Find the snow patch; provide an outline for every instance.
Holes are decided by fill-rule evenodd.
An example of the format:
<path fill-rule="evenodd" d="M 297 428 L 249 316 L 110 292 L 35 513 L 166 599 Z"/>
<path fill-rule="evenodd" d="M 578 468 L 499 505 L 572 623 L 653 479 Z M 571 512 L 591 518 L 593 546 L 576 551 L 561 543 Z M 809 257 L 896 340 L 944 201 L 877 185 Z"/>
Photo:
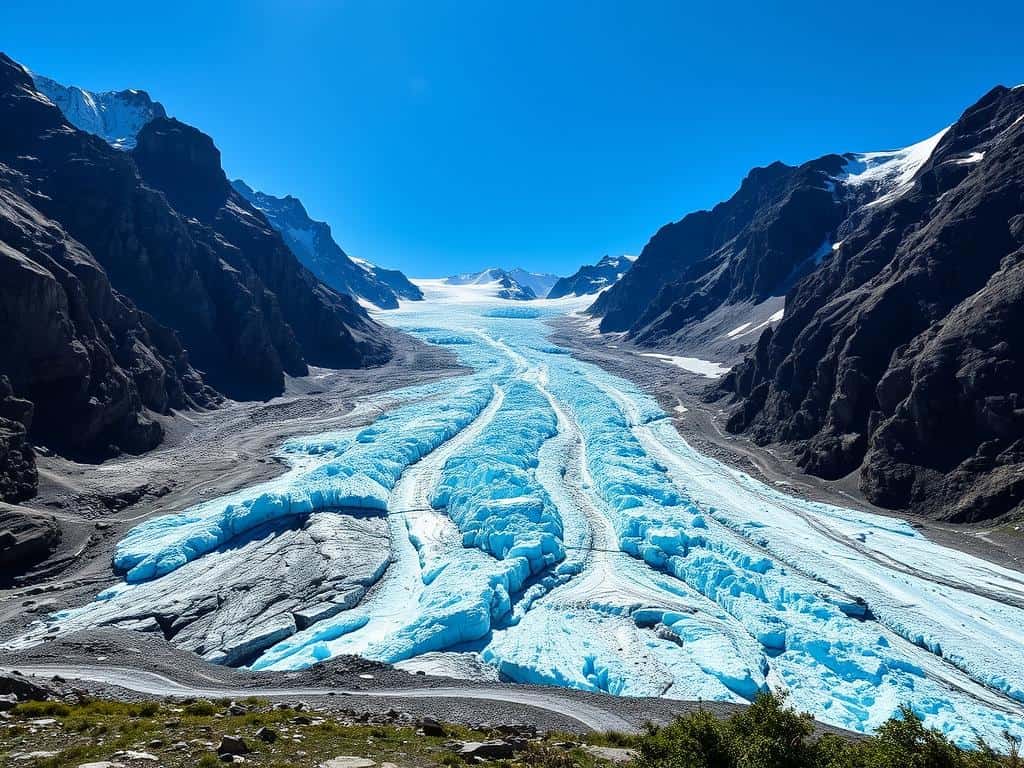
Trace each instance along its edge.
<path fill-rule="evenodd" d="M 659 353 L 639 353 L 643 356 L 657 359 L 685 370 L 694 373 L 710 378 L 718 378 L 728 373 L 730 367 L 714 362 L 692 357 L 670 355 Z"/>
<path fill-rule="evenodd" d="M 869 187 L 873 188 L 875 196 L 867 205 L 876 206 L 895 200 L 909 190 L 918 171 L 931 156 L 935 148 L 949 129 L 948 126 L 933 136 L 905 148 L 896 150 L 855 154 L 845 167 L 843 175 L 838 178 L 847 186 L 856 188 Z"/>

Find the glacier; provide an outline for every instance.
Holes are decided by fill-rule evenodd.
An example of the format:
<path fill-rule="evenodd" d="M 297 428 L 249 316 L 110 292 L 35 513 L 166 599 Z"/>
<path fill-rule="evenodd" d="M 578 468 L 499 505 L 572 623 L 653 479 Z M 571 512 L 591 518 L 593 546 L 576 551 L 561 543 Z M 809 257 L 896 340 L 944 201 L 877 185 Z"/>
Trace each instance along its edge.
<path fill-rule="evenodd" d="M 903 521 L 794 497 L 697 451 L 683 439 L 659 404 L 633 384 L 569 354 L 550 340 L 546 320 L 583 309 L 586 298 L 514 301 L 436 280 L 420 282 L 427 300 L 374 314 L 379 319 L 451 352 L 470 374 L 362 399 L 356 407 L 374 419 L 367 427 L 289 439 L 278 452 L 290 470 L 272 481 L 141 523 L 118 543 L 113 564 L 124 580 L 88 604 L 48 616 L 14 642 L 25 644 L 86 627 L 115 626 L 162 632 L 173 642 L 213 661 L 264 670 L 295 670 L 349 652 L 430 672 L 471 670 L 485 678 L 564 686 L 619 695 L 745 702 L 764 690 L 787 691 L 793 705 L 839 727 L 867 733 L 907 704 L 931 726 L 968 746 L 979 736 L 996 745 L 1004 731 L 1024 737 L 1024 575 L 935 543 Z M 244 596 L 237 575 L 248 560 L 266 563 L 254 595 Z"/>

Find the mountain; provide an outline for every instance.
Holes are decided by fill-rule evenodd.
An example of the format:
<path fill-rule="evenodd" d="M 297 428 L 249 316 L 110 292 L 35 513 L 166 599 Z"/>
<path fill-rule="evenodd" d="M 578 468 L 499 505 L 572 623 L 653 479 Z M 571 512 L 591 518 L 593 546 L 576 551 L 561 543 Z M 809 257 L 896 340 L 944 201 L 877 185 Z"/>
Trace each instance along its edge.
<path fill-rule="evenodd" d="M 530 272 L 520 268 L 514 268 L 507 270 L 509 277 L 518 284 L 531 290 L 537 298 L 546 298 L 553 286 L 557 283 L 560 278 L 556 275 L 548 273 L 540 273 Z"/>
<path fill-rule="evenodd" d="M 99 136 L 116 148 L 126 150 L 134 148 L 137 136 L 142 127 L 153 119 L 167 116 L 164 108 L 159 102 L 153 101 L 145 91 L 131 90 L 93 92 L 74 86 L 65 86 L 49 78 L 30 73 L 39 92 L 43 94 L 59 108 L 70 123 L 81 130 Z"/>
<path fill-rule="evenodd" d="M 283 391 L 285 374 L 305 375 L 308 363 L 333 367 L 356 367 L 382 362 L 390 353 L 382 331 L 355 301 L 323 285 L 299 263 L 264 216 L 231 188 L 221 168 L 219 153 L 208 136 L 178 121 L 158 116 L 144 125 L 131 152 L 114 150 L 106 141 L 73 127 L 21 66 L 0 53 L 0 315 L 0 376 L 6 376 L 0 407 L 0 451 L 9 457 L 0 467 L 5 498 L 19 498 L 33 492 L 25 439 L 91 461 L 121 450 L 141 453 L 159 443 L 163 430 L 151 414 L 215 404 L 222 393 L 233 398 L 269 398 Z"/>
<path fill-rule="evenodd" d="M 445 282 L 450 285 L 461 285 L 488 286 L 493 289 L 490 295 L 500 298 L 514 300 L 532 300 L 538 298 L 536 292 L 528 285 L 524 285 L 514 278 L 509 270 L 498 268 L 488 268 L 479 272 L 459 274 L 446 278 Z M 520 274 L 523 270 L 517 270 Z"/>
<path fill-rule="evenodd" d="M 625 255 L 614 257 L 606 255 L 594 265 L 584 265 L 571 276 L 562 278 L 555 282 L 545 298 L 560 298 L 571 295 L 580 296 L 598 293 L 619 281 L 632 266 L 634 259 Z"/>
<path fill-rule="evenodd" d="M 715 342 L 716 349 L 734 353 L 748 346 L 749 333 L 734 334 L 735 329 L 763 326 L 781 309 L 781 298 L 798 280 L 816 268 L 860 218 L 860 213 L 900 196 L 941 137 L 942 133 L 904 150 L 858 154 L 831 154 L 795 167 L 778 162 L 751 171 L 733 197 L 708 211 L 698 211 L 660 229 L 648 242 L 631 270 L 614 286 L 599 296 L 588 312 L 601 318 L 601 331 L 625 331 L 638 345 L 692 348 Z"/>
<path fill-rule="evenodd" d="M 794 171 L 777 169 L 794 195 L 815 199 L 814 206 L 804 206 L 804 248 L 817 237 L 832 243 L 820 261 L 787 291 L 781 323 L 761 335 L 752 353 L 723 380 L 719 390 L 737 402 L 726 425 L 731 432 L 748 432 L 757 443 L 788 442 L 806 472 L 832 479 L 857 471 L 862 492 L 874 503 L 956 522 L 992 519 L 1023 510 L 1024 500 L 1024 88 L 995 88 L 967 110 L 953 126 L 925 142 L 896 152 L 844 157 L 838 170 L 830 158 L 802 172 L 817 174 L 819 184 L 809 189 L 793 187 Z M 816 192 L 818 186 L 831 190 L 833 205 Z M 683 309 L 703 298 L 677 297 Z"/>
<path fill-rule="evenodd" d="M 328 224 L 310 218 L 300 200 L 290 195 L 282 198 L 254 190 L 238 178 L 231 182 L 235 190 L 251 204 L 265 215 L 270 225 L 281 234 L 285 242 L 302 263 L 327 285 L 336 290 L 365 300 L 383 309 L 398 308 L 398 298 L 417 300 L 423 299 L 422 292 L 399 271 L 384 269 L 366 261 L 349 257 L 333 238 Z"/>
<path fill-rule="evenodd" d="M 304 265 L 328 286 L 386 309 L 397 308 L 399 298 L 422 299 L 422 294 L 402 273 L 352 259 L 335 242 L 327 223 L 311 220 L 300 200 L 290 196 L 279 198 L 253 190 L 241 179 L 230 182 L 237 192 L 265 215 L 272 227 L 280 233 L 288 246 Z M 31 73 L 38 90 L 58 106 L 72 126 L 101 137 L 117 149 L 131 150 L 136 146 L 138 134 L 147 123 L 167 116 L 164 107 L 151 99 L 145 91 L 133 90 L 94 92 L 74 86 L 65 86 L 49 78 Z"/>

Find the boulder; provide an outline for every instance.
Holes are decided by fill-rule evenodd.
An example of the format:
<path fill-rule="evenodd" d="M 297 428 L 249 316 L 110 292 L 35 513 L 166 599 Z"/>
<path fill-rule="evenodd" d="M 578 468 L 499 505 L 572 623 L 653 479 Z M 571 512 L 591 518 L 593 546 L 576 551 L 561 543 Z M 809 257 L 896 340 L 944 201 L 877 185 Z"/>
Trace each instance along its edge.
<path fill-rule="evenodd" d="M 239 755 L 243 755 L 249 753 L 250 749 L 242 737 L 233 735 L 224 735 L 221 740 L 216 750 L 218 754 Z"/>

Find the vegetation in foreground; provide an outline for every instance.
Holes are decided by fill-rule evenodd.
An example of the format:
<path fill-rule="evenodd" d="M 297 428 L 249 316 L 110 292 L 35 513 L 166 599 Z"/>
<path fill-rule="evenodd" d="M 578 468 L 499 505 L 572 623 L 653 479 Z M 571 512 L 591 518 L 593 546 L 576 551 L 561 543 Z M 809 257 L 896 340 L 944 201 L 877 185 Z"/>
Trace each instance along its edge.
<path fill-rule="evenodd" d="M 863 738 L 849 738 L 833 734 L 814 737 L 813 718 L 787 707 L 782 697 L 764 694 L 753 705 L 723 720 L 705 712 L 692 713 L 663 728 L 651 728 L 637 740 L 637 768 L 1024 768 L 1016 742 L 1007 734 L 1004 755 L 980 741 L 972 751 L 959 748 L 940 732 L 925 728 L 921 720 L 908 708 L 882 725 L 874 736 Z"/>
<path fill-rule="evenodd" d="M 425 731 L 412 718 L 293 709 L 255 698 L 240 702 L 133 703 L 88 698 L 72 704 L 53 701 L 21 703 L 0 719 L 0 762 L 33 768 L 56 768 L 112 759 L 126 766 L 206 767 L 233 761 L 273 768 L 317 766 L 341 755 L 368 758 L 382 768 L 453 767 L 487 761 L 499 766 L 538 768 L 596 768 L 629 761 L 636 768 L 1024 768 L 1017 743 L 1008 736 L 1000 752 L 980 742 L 973 751 L 959 748 L 938 731 L 928 730 L 909 708 L 883 725 L 875 736 L 863 738 L 815 734 L 812 717 L 787 707 L 783 698 L 765 694 L 750 707 L 723 720 L 704 710 L 688 714 L 663 727 L 650 726 L 640 735 L 614 733 L 579 735 L 553 733 L 529 739 L 503 731 L 448 725 Z M 506 745 L 512 756 L 499 759 L 459 755 L 458 749 L 469 741 Z M 217 754 L 224 737 L 239 737 L 245 745 L 243 756 Z"/>

